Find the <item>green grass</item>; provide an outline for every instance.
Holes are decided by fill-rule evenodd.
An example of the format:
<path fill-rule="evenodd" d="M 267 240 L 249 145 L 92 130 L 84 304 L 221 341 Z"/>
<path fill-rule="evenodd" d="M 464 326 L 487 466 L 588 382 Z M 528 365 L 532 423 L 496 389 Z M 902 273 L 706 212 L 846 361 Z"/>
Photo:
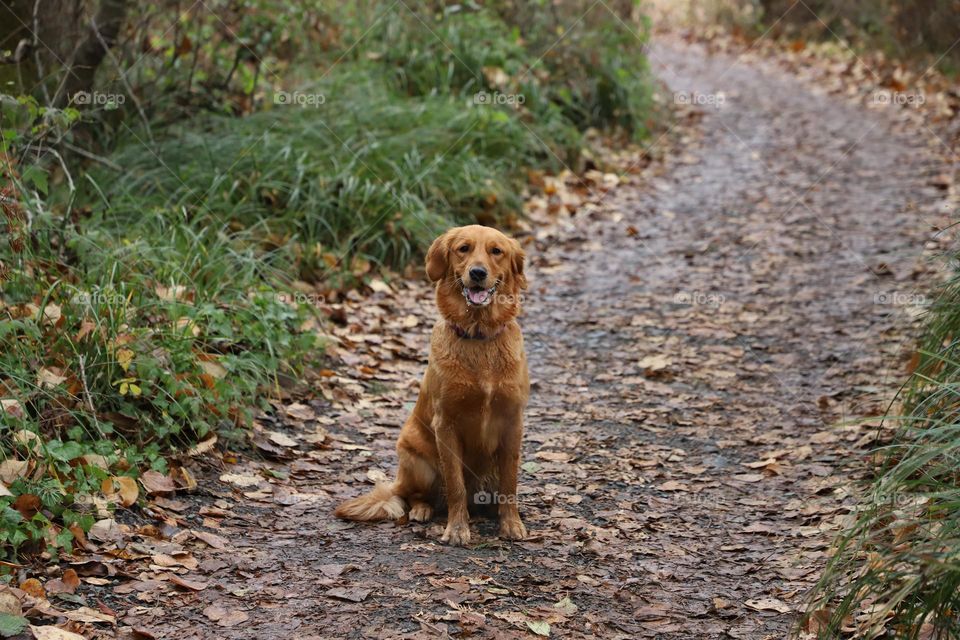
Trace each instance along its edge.
<path fill-rule="evenodd" d="M 439 96 L 399 99 L 374 72 L 338 75 L 310 90 L 325 95 L 325 104 L 313 108 L 279 104 L 241 120 L 212 115 L 164 131 L 160 140 L 149 152 L 131 133 L 111 158 L 123 168 L 123 177 L 104 169 L 90 175 L 100 202 L 94 206 L 105 214 L 98 224 L 135 230 L 144 205 L 177 211 L 192 222 L 217 225 L 229 222 L 232 229 L 254 230 L 262 245 L 283 247 L 266 258 L 275 268 L 287 270 L 305 280 L 320 281 L 348 267 L 354 256 L 397 268 L 407 263 L 450 223 L 487 218 L 490 222 L 518 215 L 524 166 L 562 167 L 537 137 L 534 126 L 523 125 L 500 110 Z"/>
<path fill-rule="evenodd" d="M 882 462 L 855 515 L 854 522 L 837 541 L 837 550 L 815 592 L 813 611 L 819 610 L 824 623 L 820 638 L 847 637 L 840 629 L 857 629 L 865 637 L 929 638 L 951 638 L 960 636 L 960 274 L 942 290 L 929 315 L 918 367 L 902 394 L 903 413 L 889 418 L 899 425 L 891 442 L 875 452 Z"/>

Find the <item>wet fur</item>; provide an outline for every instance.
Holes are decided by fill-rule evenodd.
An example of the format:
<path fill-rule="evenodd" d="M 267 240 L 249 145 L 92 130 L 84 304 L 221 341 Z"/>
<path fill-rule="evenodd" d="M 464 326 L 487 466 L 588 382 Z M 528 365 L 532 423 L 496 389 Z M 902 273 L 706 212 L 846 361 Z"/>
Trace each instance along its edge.
<path fill-rule="evenodd" d="M 468 506 L 475 502 L 478 491 L 499 495 L 500 536 L 516 540 L 527 536 L 517 509 L 516 488 L 523 424 L 523 413 L 529 394 L 529 378 L 521 331 L 516 319 L 520 311 L 520 295 L 527 285 L 524 273 L 524 254 L 518 242 L 491 228 L 474 225 L 452 229 L 432 243 L 426 259 L 427 276 L 436 283 L 436 304 L 441 316 L 432 332 L 429 363 L 414 410 L 403 426 L 397 444 L 399 462 L 396 482 L 379 485 L 368 494 L 339 505 L 335 515 L 350 520 L 393 520 L 406 513 L 413 521 L 428 521 L 437 510 L 446 510 L 449 517 L 442 541 L 462 545 L 470 543 Z M 482 307 L 468 305 L 462 291 L 470 267 L 483 266 L 488 272 L 487 286 L 499 282 L 492 303 Z M 452 325 L 456 325 L 470 335 L 484 335 L 486 339 L 468 339 L 458 336 Z"/>

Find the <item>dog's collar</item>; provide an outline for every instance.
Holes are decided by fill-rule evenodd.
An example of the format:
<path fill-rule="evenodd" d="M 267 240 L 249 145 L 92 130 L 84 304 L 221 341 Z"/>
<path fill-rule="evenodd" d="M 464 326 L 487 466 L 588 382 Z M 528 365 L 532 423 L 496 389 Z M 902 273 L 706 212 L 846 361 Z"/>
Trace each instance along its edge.
<path fill-rule="evenodd" d="M 479 331 L 473 334 L 470 333 L 460 326 L 451 322 L 447 322 L 456 335 L 460 338 L 471 340 L 484 340 L 494 338 L 504 331 L 506 325 L 502 324 L 491 333 L 485 334 Z"/>

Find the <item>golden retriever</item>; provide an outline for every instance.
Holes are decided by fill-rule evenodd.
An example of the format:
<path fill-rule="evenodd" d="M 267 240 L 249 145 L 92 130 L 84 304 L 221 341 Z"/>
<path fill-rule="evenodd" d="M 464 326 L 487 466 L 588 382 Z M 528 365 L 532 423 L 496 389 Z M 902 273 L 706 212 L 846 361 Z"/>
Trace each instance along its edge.
<path fill-rule="evenodd" d="M 496 505 L 501 538 L 522 539 L 527 535 L 519 514 L 516 493 L 524 411 L 529 395 L 529 377 L 521 330 L 516 318 L 521 308 L 521 293 L 527 286 L 524 270 L 525 254 L 517 241 L 492 228 L 473 225 L 450 229 L 431 244 L 426 257 L 426 274 L 436 285 L 436 303 L 441 316 L 432 331 L 429 361 L 414 410 L 403 426 L 396 447 L 399 463 L 396 481 L 378 485 L 367 495 L 344 502 L 336 510 L 337 517 L 360 521 L 398 519 L 407 513 L 411 521 L 428 522 L 436 509 L 446 507 L 448 518 L 442 541 L 456 546 L 470 543 L 468 505 Z"/>

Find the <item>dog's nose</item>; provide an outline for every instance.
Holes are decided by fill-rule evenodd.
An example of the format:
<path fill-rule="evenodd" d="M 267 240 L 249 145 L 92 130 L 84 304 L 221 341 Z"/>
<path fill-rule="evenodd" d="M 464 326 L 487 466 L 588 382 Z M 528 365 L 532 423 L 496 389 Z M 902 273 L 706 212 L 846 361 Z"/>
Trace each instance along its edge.
<path fill-rule="evenodd" d="M 481 282 L 485 280 L 487 276 L 487 271 L 485 268 L 478 266 L 470 268 L 469 273 L 470 279 L 475 282 Z"/>

